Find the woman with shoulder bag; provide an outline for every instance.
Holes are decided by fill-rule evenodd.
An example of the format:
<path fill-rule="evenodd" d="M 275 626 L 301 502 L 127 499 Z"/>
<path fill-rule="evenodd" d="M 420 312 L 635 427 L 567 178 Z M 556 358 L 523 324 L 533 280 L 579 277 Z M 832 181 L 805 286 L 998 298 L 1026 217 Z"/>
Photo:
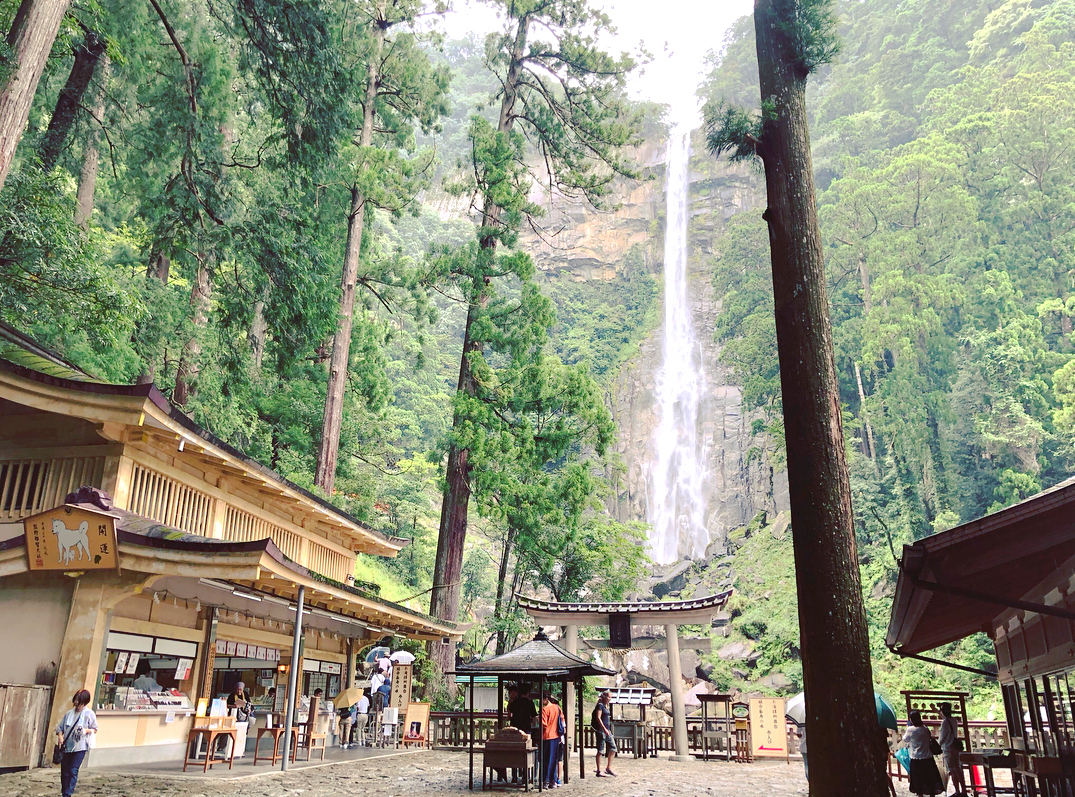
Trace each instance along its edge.
<path fill-rule="evenodd" d="M 61 765 L 61 797 L 72 797 L 77 783 L 79 772 L 88 750 L 95 744 L 98 727 L 95 714 L 88 706 L 91 700 L 90 692 L 84 689 L 75 693 L 72 699 L 73 708 L 67 712 L 61 720 L 56 730 L 57 742 L 53 760 Z"/>
<path fill-rule="evenodd" d="M 939 746 L 928 728 L 924 726 L 920 712 L 912 711 L 909 716 L 909 725 L 901 741 L 901 745 L 907 747 L 910 754 L 909 785 L 910 791 L 917 795 L 936 795 L 944 792 L 944 786 L 933 756 L 940 753 Z M 938 752 L 933 752 L 934 747 Z"/>

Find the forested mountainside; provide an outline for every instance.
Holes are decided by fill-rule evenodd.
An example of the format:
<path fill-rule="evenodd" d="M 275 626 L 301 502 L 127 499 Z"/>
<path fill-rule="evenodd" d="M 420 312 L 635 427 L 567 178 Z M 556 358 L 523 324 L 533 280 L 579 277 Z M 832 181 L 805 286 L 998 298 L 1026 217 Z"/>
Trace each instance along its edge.
<path fill-rule="evenodd" d="M 525 134 L 493 135 L 510 36 L 442 41 L 410 24 L 425 7 L 417 0 L 370 4 L 103 0 L 68 12 L 47 64 L 14 165 L 0 196 L 0 316 L 106 381 L 153 381 L 197 422 L 297 483 L 322 492 L 375 527 L 414 540 L 398 561 L 361 561 L 359 578 L 383 583 L 385 596 L 428 607 L 446 456 L 456 442 L 475 451 L 470 537 L 460 579 L 463 609 L 478 620 L 468 645 L 507 644 L 524 624 L 501 600 L 519 588 L 548 590 L 559 598 L 624 596 L 638 589 L 646 572 L 637 501 L 624 500 L 622 482 L 633 465 L 613 454 L 617 395 L 651 371 L 660 299 L 664 108 L 626 101 L 630 58 L 589 62 L 611 78 L 599 87 L 601 165 L 572 160 L 578 138 L 552 147 L 573 200 L 535 186 L 526 172 L 543 161 Z M 809 104 L 860 547 L 878 682 L 885 686 L 983 686 L 984 680 L 890 656 L 881 644 L 901 544 L 1021 499 L 1070 475 L 1075 459 L 1075 44 L 1075 0 L 866 0 L 838 3 L 843 53 L 810 82 Z M 741 387 L 749 437 L 740 467 L 782 469 L 780 400 L 766 231 L 759 212 L 717 193 L 692 199 L 693 274 L 713 275 L 713 356 Z M 795 691 L 801 678 L 788 518 L 761 516 L 729 533 L 720 554 L 698 564 L 671 592 L 685 596 L 734 583 L 733 616 L 706 669 L 719 687 Z M 707 101 L 758 105 L 753 24 L 744 18 L 716 50 L 699 94 Z M 478 404 L 456 396 L 469 309 L 486 350 L 470 356 L 487 391 Z M 478 217 L 490 193 L 509 212 L 489 259 Z M 618 245 L 578 254 L 594 220 L 618 215 Z M 991 650 L 978 638 L 941 654 L 975 666 L 990 666 Z M 695 175 L 713 174 L 701 131 L 694 136 Z M 352 269 L 353 306 L 340 299 L 346 267 Z M 9 26 L 19 3 L 0 2 L 0 19 Z M 738 173 L 741 194 L 763 195 Z M 325 434 L 338 437 L 338 452 L 324 451 Z M 572 33 L 604 25 L 588 17 Z M 605 209 L 594 216 L 580 192 Z"/>
<path fill-rule="evenodd" d="M 884 651 L 882 641 L 902 544 L 1012 504 L 1071 475 L 1075 459 L 1075 185 L 1075 45 L 1071 36 L 1075 5 L 1067 0 L 983 2 L 910 1 L 840 3 L 842 54 L 811 83 L 808 100 L 836 350 L 855 503 L 854 507 L 878 682 L 890 686 L 973 683 L 969 676 L 913 662 L 900 663 Z M 743 388 L 744 405 L 757 413 L 758 449 L 779 450 L 782 418 L 766 228 L 758 212 L 732 217 L 711 260 L 714 283 L 724 302 L 715 333 Z M 746 540 L 744 553 L 760 563 L 758 570 L 739 564 L 739 634 L 750 639 L 767 663 L 794 658 L 798 630 L 784 619 L 794 603 L 793 571 L 787 562 L 777 588 L 772 570 L 775 546 L 790 558 L 790 547 L 773 538 Z M 753 22 L 744 18 L 730 32 L 701 91 L 712 109 L 723 99 L 757 108 L 757 79 Z M 984 638 L 966 641 L 939 655 L 979 667 L 992 666 L 991 649 Z"/>

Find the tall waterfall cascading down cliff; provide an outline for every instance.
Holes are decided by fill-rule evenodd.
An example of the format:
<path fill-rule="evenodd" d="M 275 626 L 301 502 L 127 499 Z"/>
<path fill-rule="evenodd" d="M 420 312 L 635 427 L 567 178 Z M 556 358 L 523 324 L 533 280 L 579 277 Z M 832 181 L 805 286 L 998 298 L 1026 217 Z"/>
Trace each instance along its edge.
<path fill-rule="evenodd" d="M 684 556 L 694 559 L 703 557 L 708 543 L 705 500 L 703 491 L 704 459 L 699 431 L 699 409 L 705 387 L 700 344 L 695 334 L 688 297 L 687 275 L 690 168 L 690 127 L 678 124 L 671 133 L 666 164 L 666 225 L 664 249 L 664 309 L 662 347 L 662 364 L 656 375 L 656 396 L 660 415 L 654 442 L 656 458 L 651 470 L 651 483 L 647 498 L 647 515 L 653 528 L 649 542 L 650 555 L 657 563 L 668 564 Z"/>

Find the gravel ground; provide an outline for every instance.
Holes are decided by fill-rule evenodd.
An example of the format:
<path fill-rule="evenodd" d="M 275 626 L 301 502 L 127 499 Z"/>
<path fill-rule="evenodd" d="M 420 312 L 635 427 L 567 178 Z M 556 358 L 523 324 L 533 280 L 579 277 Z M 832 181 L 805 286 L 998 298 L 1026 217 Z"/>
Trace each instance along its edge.
<path fill-rule="evenodd" d="M 271 772 L 234 780 L 208 779 L 192 776 L 125 775 L 91 770 L 82 773 L 75 797 L 230 797 L 336 797 L 340 795 L 361 795 L 365 797 L 403 797 L 407 795 L 468 795 L 468 756 L 461 752 L 422 751 L 360 761 L 352 761 L 285 773 Z M 590 773 L 583 782 L 575 778 L 556 795 L 594 797 L 632 797 L 679 796 L 738 797 L 807 795 L 801 763 L 765 762 L 742 764 L 723 762 L 674 762 L 661 758 L 641 760 L 624 759 L 615 761 L 618 778 L 594 778 L 591 759 L 586 762 Z M 0 794 L 10 797 L 56 797 L 59 793 L 58 767 L 0 776 Z M 476 758 L 476 788 L 480 790 L 481 779 L 480 758 Z M 908 795 L 905 787 L 897 786 L 899 796 Z M 573 763 L 577 774 L 577 758 Z"/>

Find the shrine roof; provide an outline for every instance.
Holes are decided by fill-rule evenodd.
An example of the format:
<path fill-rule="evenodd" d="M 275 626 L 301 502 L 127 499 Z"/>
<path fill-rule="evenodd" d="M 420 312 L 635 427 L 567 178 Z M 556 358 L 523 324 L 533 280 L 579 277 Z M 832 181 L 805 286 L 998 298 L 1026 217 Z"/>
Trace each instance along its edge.
<path fill-rule="evenodd" d="M 562 648 L 549 640 L 540 630 L 534 639 L 504 654 L 482 661 L 458 666 L 455 674 L 468 676 L 490 675 L 510 678 L 525 679 L 541 676 L 553 679 L 566 678 L 570 680 L 583 676 L 613 676 L 615 672 L 598 666 Z"/>
<path fill-rule="evenodd" d="M 607 623 L 610 615 L 629 615 L 633 624 L 706 623 L 723 608 L 733 591 L 728 590 L 717 594 L 701 598 L 673 601 L 636 601 L 564 603 L 517 595 L 519 605 L 537 622 L 548 625 L 602 625 Z"/>
<path fill-rule="evenodd" d="M 900 654 L 917 654 L 963 638 L 979 631 L 991 632 L 995 619 L 1006 613 L 1005 602 L 1018 601 L 1041 604 L 1046 602 L 1040 588 L 1042 581 L 1075 555 L 1075 478 L 1071 478 L 1024 501 L 943 532 L 929 536 L 904 546 L 885 644 Z M 973 596 L 990 597 L 987 602 Z"/>

